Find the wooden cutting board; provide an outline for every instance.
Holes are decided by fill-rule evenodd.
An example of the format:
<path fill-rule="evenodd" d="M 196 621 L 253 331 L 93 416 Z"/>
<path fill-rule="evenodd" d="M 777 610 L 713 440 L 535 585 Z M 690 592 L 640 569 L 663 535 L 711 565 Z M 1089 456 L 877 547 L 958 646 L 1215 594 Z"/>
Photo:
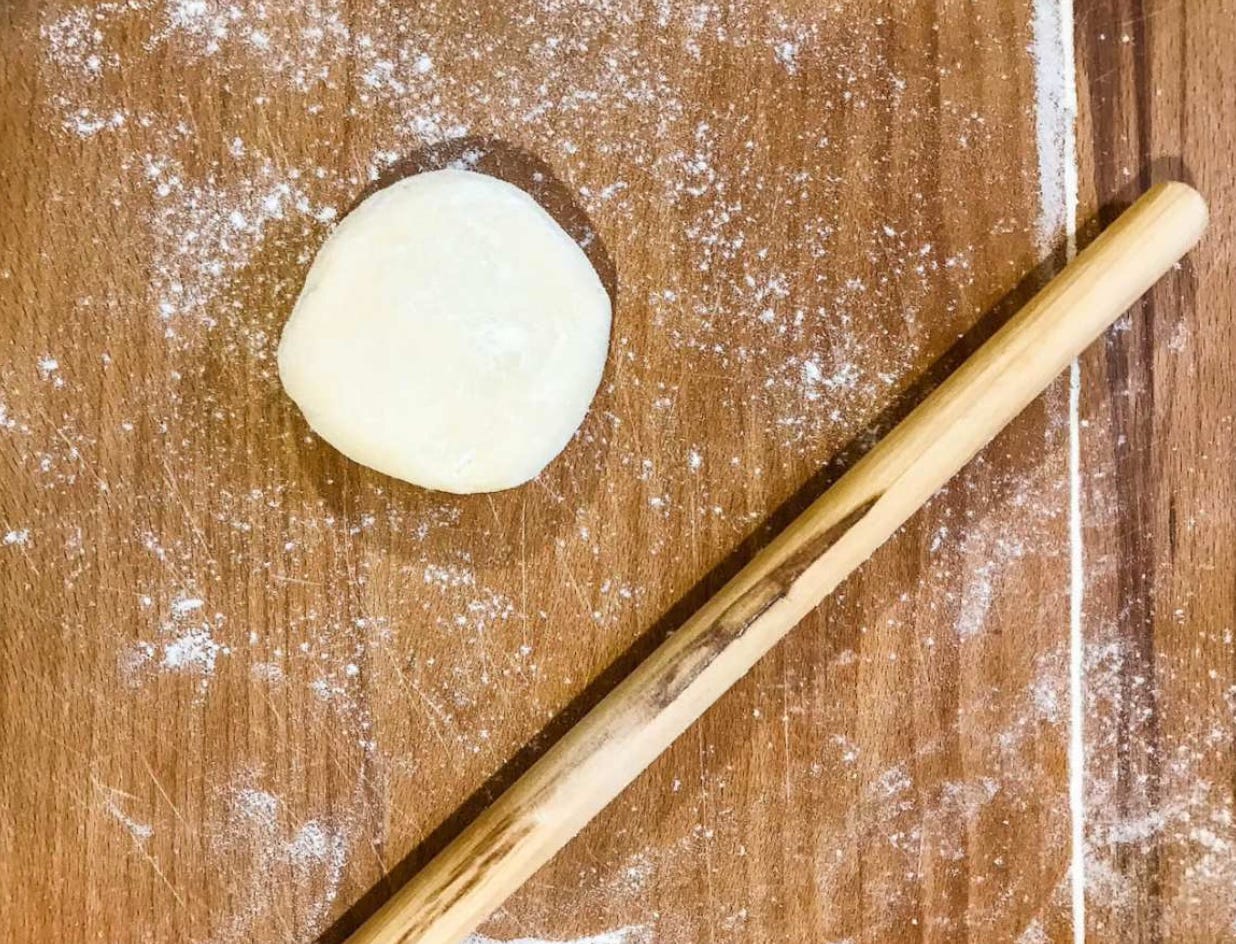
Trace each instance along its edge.
<path fill-rule="evenodd" d="M 451 0 L 116 0 L 16 3 L 0 9 L 0 930 L 9 941 L 337 942 L 941 376 L 1063 261 L 1067 236 L 1161 175 L 1189 178 L 1211 198 L 1215 225 L 1199 252 L 1024 416 L 497 916 L 482 941 L 690 944 L 706 941 L 1070 941 L 1080 915 L 1092 940 L 1222 940 L 1233 928 L 1234 537 L 1232 299 L 1236 20 L 1230 3 L 1091 3 L 1076 22 L 1053 0 L 956 3 L 519 1 L 491 11 Z M 455 162 L 529 188 L 584 245 L 615 300 L 614 340 L 602 390 L 577 440 L 535 483 L 469 499 L 425 492 L 355 466 L 315 438 L 277 386 L 273 350 L 308 263 L 333 223 L 375 185 Z M 1088 844 L 1080 904 L 1069 876 L 1075 822 Z M 1081 773 L 1085 811 L 1070 807 L 1070 772 Z M 1069 750 L 1080 713 L 1083 753 Z"/>

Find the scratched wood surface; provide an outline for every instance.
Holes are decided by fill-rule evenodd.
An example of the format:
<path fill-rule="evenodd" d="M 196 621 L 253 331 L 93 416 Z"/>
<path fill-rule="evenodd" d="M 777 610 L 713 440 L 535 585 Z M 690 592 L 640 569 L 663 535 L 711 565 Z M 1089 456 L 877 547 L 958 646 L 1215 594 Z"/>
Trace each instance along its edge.
<path fill-rule="evenodd" d="M 1097 941 L 1224 941 L 1236 938 L 1236 830 L 1232 823 L 1236 782 L 1236 625 L 1233 448 L 1236 384 L 1233 379 L 1233 306 L 1236 173 L 1230 156 L 1236 143 L 1236 4 L 1102 2 L 1079 7 L 1077 30 L 1081 211 L 1083 219 L 1106 219 L 1136 190 L 1166 176 L 1191 180 L 1212 202 L 1212 231 L 1199 248 L 1083 360 L 1083 504 L 1088 584 L 1084 606 L 1087 764 L 1087 931 Z"/>
<path fill-rule="evenodd" d="M 1040 281 L 1056 239 L 1039 185 L 1033 6 L 1025 0 L 942 3 L 515 3 L 498 12 L 446 0 L 410 8 L 384 1 L 17 3 L 0 8 L 0 558 L 0 936 L 15 941 L 337 942 L 747 557 Z M 1068 940 L 1069 419 L 1067 386 L 1056 386 L 484 927 L 488 939 L 643 941 Z M 457 160 L 528 186 L 585 246 L 615 299 L 615 335 L 602 391 L 576 442 L 532 485 L 468 499 L 425 493 L 357 467 L 314 438 L 278 388 L 272 350 L 311 255 L 335 219 L 380 180 Z M 1086 629 L 1128 648 L 1106 691 L 1141 693 L 1140 666 L 1175 656 L 1189 668 L 1156 675 L 1154 724 L 1136 704 L 1095 698 L 1091 765 L 1123 763 L 1118 780 L 1090 779 L 1094 809 L 1145 802 L 1147 819 L 1095 820 L 1095 876 L 1120 875 L 1117 898 L 1095 883 L 1092 925 L 1115 939 L 1148 921 L 1176 931 L 1219 927 L 1213 888 L 1193 882 L 1199 856 L 1222 851 L 1189 833 L 1193 783 L 1167 756 L 1202 715 L 1231 723 L 1230 508 L 1208 503 L 1231 487 L 1229 382 L 1230 244 L 1215 237 L 1189 285 L 1164 288 L 1153 324 L 1131 329 L 1085 364 L 1086 541 L 1094 543 Z M 1143 58 L 1089 40 L 1078 44 L 1083 100 L 1084 208 L 1105 204 L 1148 155 L 1179 154 L 1231 194 L 1205 90 L 1224 81 L 1224 60 L 1196 48 L 1222 27 L 1165 4 Z M 1230 740 L 1216 741 L 1207 767 L 1216 842 L 1230 842 Z M 1170 354 L 1175 323 L 1208 313 L 1182 353 Z M 1155 384 L 1150 403 L 1113 397 L 1131 377 Z M 1146 112 L 1148 61 L 1172 111 Z M 1144 744 L 1159 758 L 1152 792 L 1140 775 Z M 1118 842 L 1127 835 L 1156 852 L 1149 867 Z M 1172 622 L 1185 589 L 1199 623 Z"/>

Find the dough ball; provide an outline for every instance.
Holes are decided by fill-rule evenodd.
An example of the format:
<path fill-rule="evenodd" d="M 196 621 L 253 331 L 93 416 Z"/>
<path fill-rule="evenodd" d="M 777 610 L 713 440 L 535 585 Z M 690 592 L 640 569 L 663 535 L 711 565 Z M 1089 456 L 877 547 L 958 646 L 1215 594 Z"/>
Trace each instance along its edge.
<path fill-rule="evenodd" d="M 473 172 L 443 170 L 409 177 L 372 195 L 343 221 L 320 249 L 280 341 L 277 361 L 282 384 L 318 434 L 356 462 L 418 485 L 458 493 L 490 492 L 519 485 L 534 477 L 564 448 L 583 419 L 600 381 L 608 348 L 611 314 L 609 296 L 582 250 L 534 200 L 512 184 Z"/>

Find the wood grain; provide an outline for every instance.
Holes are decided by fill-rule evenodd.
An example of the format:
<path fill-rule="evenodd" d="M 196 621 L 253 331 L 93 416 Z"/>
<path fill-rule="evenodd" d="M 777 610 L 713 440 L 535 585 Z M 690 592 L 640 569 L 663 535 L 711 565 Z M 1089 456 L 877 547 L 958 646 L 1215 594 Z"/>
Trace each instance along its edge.
<path fill-rule="evenodd" d="M 347 940 L 352 944 L 460 944 L 749 671 L 1042 392 L 1141 295 L 1184 258 L 1206 229 L 1209 214 L 1202 196 L 1182 182 L 1164 182 L 1144 194 L 949 377 L 665 641 L 454 840 Z"/>
<path fill-rule="evenodd" d="M 411 7 L 377 0 L 234 4 L 240 19 L 176 24 L 170 2 L 81 5 L 17 0 L 0 6 L 0 534 L 26 535 L 0 547 L 0 938 L 16 941 L 338 942 L 647 652 L 1042 282 L 1041 261 L 1030 2 L 921 3 L 729 2 L 712 7 L 518 1 L 500 9 L 438 0 Z M 1016 424 L 483 929 L 489 938 L 571 939 L 630 927 L 622 944 L 748 941 L 1068 939 L 1067 676 L 1068 506 L 1066 389 L 1057 385 Z M 578 441 L 531 487 L 487 499 L 423 494 L 353 466 L 313 439 L 278 388 L 269 354 L 311 256 L 330 224 L 382 175 L 470 154 L 482 168 L 538 189 L 583 241 L 616 295 L 614 345 L 601 396 Z M 1158 70 L 1212 83 L 1225 61 L 1212 23 L 1206 43 Z M 1230 578 L 1230 564 L 1189 559 L 1173 580 Z M 1217 387 L 1181 376 L 1171 389 L 1202 404 Z M 1220 174 L 1226 152 L 1199 138 L 1197 162 Z M 1231 261 L 1211 242 L 1210 285 Z M 201 631 L 219 648 L 172 648 Z M 1219 343 L 1195 349 L 1221 372 Z M 1213 284 L 1213 318 L 1232 293 Z M 458 124 L 468 138 L 432 146 Z"/>
<path fill-rule="evenodd" d="M 1236 5 L 1104 2 L 1086 6 L 1077 25 L 1083 215 L 1101 220 L 1113 214 L 1134 188 L 1167 176 L 1185 175 L 1208 193 L 1213 209 L 1212 232 L 1186 264 L 1148 296 L 1107 344 L 1084 358 L 1083 447 L 1088 574 L 1085 607 L 1087 689 L 1088 933 L 1096 941 L 1227 941 L 1236 931 L 1236 830 L 1231 813 L 1236 800 L 1236 666 L 1233 534 L 1233 419 L 1236 403 L 1232 374 L 1233 234 L 1236 176 L 1229 153 L 1236 144 L 1236 108 L 1232 50 L 1236 45 Z"/>

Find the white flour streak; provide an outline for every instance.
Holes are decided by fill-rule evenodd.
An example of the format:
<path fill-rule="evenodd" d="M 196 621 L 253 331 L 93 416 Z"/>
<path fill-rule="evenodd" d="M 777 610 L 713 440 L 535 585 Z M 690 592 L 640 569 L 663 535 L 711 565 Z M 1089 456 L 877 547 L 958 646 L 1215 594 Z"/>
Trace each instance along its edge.
<path fill-rule="evenodd" d="M 1074 73 L 1072 37 L 1073 15 L 1071 0 L 1035 0 L 1032 25 L 1033 33 L 1032 54 L 1035 66 L 1036 110 L 1036 136 L 1040 191 L 1040 206 L 1037 232 L 1041 249 L 1049 252 L 1061 236 L 1066 234 L 1071 248 L 1075 223 L 1071 211 L 1076 201 L 1076 156 L 1075 152 L 1076 86 Z"/>
<path fill-rule="evenodd" d="M 25 546 L 29 544 L 30 538 L 30 533 L 29 529 L 22 528 L 7 531 L 2 539 L 5 546 Z"/>
<path fill-rule="evenodd" d="M 171 604 L 171 610 L 174 617 L 182 617 L 190 613 L 195 610 L 199 610 L 204 606 L 204 601 L 199 598 L 183 598 L 175 601 Z"/>
<path fill-rule="evenodd" d="M 135 842 L 140 845 L 145 843 L 153 834 L 153 829 L 150 825 L 136 821 L 122 810 L 117 804 L 114 799 L 109 796 L 104 799 L 103 806 L 106 811 L 110 815 L 126 829 Z"/>
<path fill-rule="evenodd" d="M 607 933 L 565 941 L 553 941 L 537 938 L 522 938 L 505 942 L 480 935 L 472 935 L 465 939 L 464 944 L 652 944 L 652 935 L 645 926 L 627 926 Z"/>
<path fill-rule="evenodd" d="M 1077 96 L 1073 44 L 1073 0 L 1035 0 L 1033 15 L 1033 51 L 1036 92 L 1036 130 L 1040 186 L 1039 242 L 1041 251 L 1049 253 L 1063 234 L 1067 259 L 1076 255 L 1076 219 L 1078 198 L 1076 140 Z M 1068 452 L 1070 552 L 1069 787 L 1071 846 L 1070 882 L 1073 940 L 1079 944 L 1085 940 L 1085 747 L 1083 725 L 1083 622 L 1084 564 L 1082 538 L 1080 448 L 1080 367 L 1076 359 L 1069 367 L 1069 448 Z"/>

